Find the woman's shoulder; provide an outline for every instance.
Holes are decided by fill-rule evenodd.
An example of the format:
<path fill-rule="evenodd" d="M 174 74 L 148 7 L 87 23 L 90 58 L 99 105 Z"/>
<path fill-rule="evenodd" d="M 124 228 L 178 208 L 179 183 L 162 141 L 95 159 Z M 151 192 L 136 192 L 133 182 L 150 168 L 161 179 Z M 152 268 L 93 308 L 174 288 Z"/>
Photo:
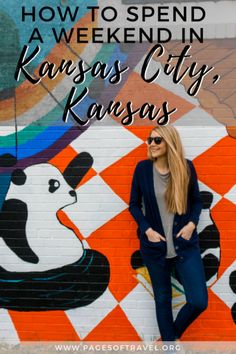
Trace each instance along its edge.
<path fill-rule="evenodd" d="M 193 180 L 197 179 L 197 177 L 196 170 L 192 161 L 188 159 L 186 159 L 188 168 L 189 169 L 190 179 Z"/>
<path fill-rule="evenodd" d="M 148 159 L 144 160 L 142 160 L 137 163 L 134 171 L 134 175 L 138 177 L 139 175 L 142 179 L 145 175 L 149 175 L 150 170 L 151 172 L 152 165 L 152 161 Z"/>
<path fill-rule="evenodd" d="M 187 163 L 189 166 L 193 165 L 193 162 L 189 159 L 185 158 L 187 159 L 185 159 Z"/>
<path fill-rule="evenodd" d="M 138 162 L 136 166 L 136 170 L 144 170 L 151 166 L 152 165 L 152 161 L 148 159 L 144 159 L 146 160 L 142 160 Z"/>
<path fill-rule="evenodd" d="M 188 159 L 186 159 L 187 164 L 190 169 L 193 170 L 195 169 L 194 165 L 192 161 Z"/>

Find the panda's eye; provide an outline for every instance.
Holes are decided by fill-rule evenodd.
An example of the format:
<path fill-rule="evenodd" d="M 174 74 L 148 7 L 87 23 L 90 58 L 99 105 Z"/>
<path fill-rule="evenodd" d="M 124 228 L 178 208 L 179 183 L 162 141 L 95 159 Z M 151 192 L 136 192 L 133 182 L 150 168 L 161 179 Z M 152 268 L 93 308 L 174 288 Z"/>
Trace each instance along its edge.
<path fill-rule="evenodd" d="M 49 191 L 50 193 L 54 193 L 60 186 L 60 182 L 59 181 L 54 179 L 50 179 L 49 182 Z"/>

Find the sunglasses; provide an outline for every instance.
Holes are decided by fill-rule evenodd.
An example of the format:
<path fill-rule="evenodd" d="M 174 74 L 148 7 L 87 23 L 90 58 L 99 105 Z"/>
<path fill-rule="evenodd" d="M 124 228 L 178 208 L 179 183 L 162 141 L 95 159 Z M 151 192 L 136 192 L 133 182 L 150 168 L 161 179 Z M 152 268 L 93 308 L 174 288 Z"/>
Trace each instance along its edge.
<path fill-rule="evenodd" d="M 163 140 L 163 137 L 148 137 L 147 140 L 148 145 L 149 145 L 154 141 L 155 144 L 160 145 Z"/>

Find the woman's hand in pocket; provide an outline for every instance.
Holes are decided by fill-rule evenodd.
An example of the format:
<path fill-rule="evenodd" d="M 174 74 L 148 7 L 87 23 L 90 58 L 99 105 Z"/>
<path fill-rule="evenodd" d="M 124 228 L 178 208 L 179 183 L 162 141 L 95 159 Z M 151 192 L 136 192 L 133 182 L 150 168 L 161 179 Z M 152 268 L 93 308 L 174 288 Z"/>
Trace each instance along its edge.
<path fill-rule="evenodd" d="M 166 241 L 165 237 L 164 237 L 157 232 L 155 231 L 151 228 L 150 228 L 145 232 L 147 236 L 149 241 L 152 242 L 160 242 L 162 239 L 162 241 Z"/>
<path fill-rule="evenodd" d="M 192 222 L 190 222 L 186 225 L 178 232 L 177 237 L 177 238 L 181 236 L 183 238 L 188 241 L 188 239 L 189 241 L 195 228 L 195 224 Z"/>

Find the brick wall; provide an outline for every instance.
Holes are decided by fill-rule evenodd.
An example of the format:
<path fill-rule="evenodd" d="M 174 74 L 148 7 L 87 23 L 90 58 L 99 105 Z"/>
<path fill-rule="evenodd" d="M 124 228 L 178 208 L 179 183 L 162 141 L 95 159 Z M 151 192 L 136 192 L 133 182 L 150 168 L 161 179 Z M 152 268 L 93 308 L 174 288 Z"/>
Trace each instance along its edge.
<path fill-rule="evenodd" d="M 19 10 L 15 1 L 16 19 L 11 16 L 6 5 L 2 6 L 0 13 L 5 35 L 1 40 L 1 74 L 0 111 L 1 127 L 0 140 L 1 228 L 0 249 L 0 304 L 0 342 L 101 340 L 134 341 L 159 339 L 159 332 L 156 321 L 153 295 L 148 272 L 141 262 L 135 223 L 128 211 L 129 194 L 133 171 L 138 161 L 146 158 L 146 146 L 145 141 L 150 129 L 157 123 L 138 119 L 130 126 L 124 126 L 112 115 L 100 122 L 94 120 L 86 126 L 76 126 L 72 120 L 64 124 L 61 119 L 64 106 L 72 84 L 66 75 L 60 75 L 54 80 L 45 77 L 39 85 L 31 85 L 25 80 L 17 82 L 11 78 L 26 35 L 26 28 L 19 20 Z M 161 75 L 157 82 L 145 84 L 140 75 L 141 64 L 150 47 L 146 43 L 130 45 L 118 44 L 80 45 L 74 42 L 67 46 L 62 43 L 56 45 L 48 38 L 39 56 L 30 68 L 30 72 L 37 68 L 42 58 L 59 64 L 62 53 L 64 58 L 78 60 L 78 56 L 88 63 L 98 60 L 108 63 L 118 58 L 123 65 L 128 63 L 130 70 L 119 85 L 109 86 L 101 80 L 93 80 L 88 76 L 85 83 L 91 90 L 89 99 L 84 101 L 75 112 L 84 117 L 92 98 L 105 105 L 112 99 L 123 102 L 131 98 L 136 108 L 144 101 L 153 102 L 157 105 L 166 99 L 178 108 L 171 120 L 180 133 L 187 157 L 193 161 L 197 172 L 204 205 L 198 229 L 202 256 L 206 275 L 209 297 L 209 308 L 189 327 L 183 336 L 183 340 L 235 340 L 235 277 L 236 267 L 234 246 L 236 238 L 235 223 L 235 169 L 236 150 L 235 129 L 232 123 L 235 116 L 235 71 L 233 67 L 235 52 L 234 40 L 208 40 L 203 44 L 194 43 L 192 49 L 196 60 L 213 65 L 222 78 L 219 86 L 213 86 L 206 80 L 198 97 L 193 99 L 185 92 L 189 82 L 185 79 L 181 85 L 174 85 L 170 77 Z M 173 277 L 173 309 L 175 316 L 185 301 L 182 285 Z M 89 17 L 83 12 L 77 25 L 90 26 Z M 165 46 L 167 53 L 180 47 L 180 43 L 174 41 Z M 153 62 L 149 70 L 156 70 L 159 63 Z"/>

